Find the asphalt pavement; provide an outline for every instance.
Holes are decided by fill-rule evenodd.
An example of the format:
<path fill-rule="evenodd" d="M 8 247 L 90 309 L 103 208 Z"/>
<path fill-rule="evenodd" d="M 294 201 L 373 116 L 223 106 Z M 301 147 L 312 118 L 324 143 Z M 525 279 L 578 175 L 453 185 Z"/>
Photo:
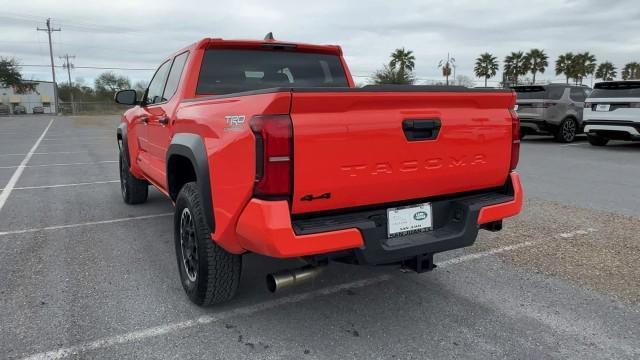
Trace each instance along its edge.
<path fill-rule="evenodd" d="M 44 116 L 0 117 L 0 235 L 0 358 L 144 359 L 175 358 L 240 359 L 453 359 L 625 359 L 640 358 L 640 225 L 640 161 L 640 144 L 615 143 L 604 148 L 593 148 L 583 139 L 566 147 L 543 137 L 524 139 L 520 167 L 527 200 L 522 216 L 506 221 L 502 233 L 482 232 L 474 247 L 436 255 L 437 270 L 422 274 L 406 273 L 395 267 L 374 268 L 332 264 L 313 282 L 275 294 L 268 293 L 263 279 L 267 273 L 296 266 L 297 260 L 281 261 L 254 255 L 245 255 L 240 290 L 235 301 L 207 309 L 190 304 L 180 285 L 173 244 L 170 200 L 152 189 L 147 203 L 136 206 L 124 205 L 120 195 L 115 134 L 118 117 L 54 117 Z"/>

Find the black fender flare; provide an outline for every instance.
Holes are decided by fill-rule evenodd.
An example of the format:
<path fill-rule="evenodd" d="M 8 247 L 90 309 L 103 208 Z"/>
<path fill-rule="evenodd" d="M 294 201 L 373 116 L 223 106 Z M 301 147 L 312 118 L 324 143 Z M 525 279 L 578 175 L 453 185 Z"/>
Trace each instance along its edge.
<path fill-rule="evenodd" d="M 166 153 L 167 179 L 169 194 L 172 200 L 175 201 L 178 195 L 179 189 L 172 189 L 169 179 L 169 171 L 168 167 L 172 156 L 181 156 L 189 159 L 194 170 L 196 177 L 197 186 L 199 191 L 205 217 L 207 220 L 210 230 L 214 233 L 215 227 L 210 180 L 209 164 L 206 149 L 202 138 L 196 134 L 186 133 L 178 133 L 174 135 Z"/>
<path fill-rule="evenodd" d="M 130 159 L 130 155 L 128 150 L 127 133 L 127 124 L 123 122 L 117 127 L 116 134 L 117 132 L 117 142 L 119 150 L 124 153 L 124 157 L 127 165 L 131 165 Z"/>

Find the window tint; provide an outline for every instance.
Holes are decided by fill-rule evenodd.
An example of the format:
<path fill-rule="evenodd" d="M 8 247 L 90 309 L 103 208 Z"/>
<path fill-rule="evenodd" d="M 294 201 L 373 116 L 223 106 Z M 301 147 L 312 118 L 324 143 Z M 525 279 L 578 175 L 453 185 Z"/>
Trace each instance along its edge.
<path fill-rule="evenodd" d="M 580 88 L 571 88 L 570 92 L 570 96 L 573 101 L 580 102 L 584 102 L 586 98 L 586 96 L 584 90 Z"/>
<path fill-rule="evenodd" d="M 166 85 L 163 96 L 163 101 L 168 101 L 175 93 L 177 89 L 181 76 L 182 72 L 188 56 L 188 52 L 178 55 L 175 59 L 169 73 Z"/>
<path fill-rule="evenodd" d="M 147 93 L 146 104 L 156 104 L 162 102 L 162 95 L 171 63 L 171 61 L 167 61 L 159 67 L 149 85 Z"/>
<path fill-rule="evenodd" d="M 560 100 L 564 94 L 566 88 L 565 87 L 551 86 L 547 88 L 547 95 L 546 99 L 555 100 Z"/>
<path fill-rule="evenodd" d="M 536 99 L 543 100 L 541 99 L 557 100 L 561 99 L 564 93 L 565 87 L 557 86 L 523 86 L 513 87 L 517 94 L 518 99 Z"/>
<path fill-rule="evenodd" d="M 537 88 L 529 89 L 520 88 L 516 88 L 517 99 L 545 99 L 546 95 L 546 91 L 541 87 Z"/>
<path fill-rule="evenodd" d="M 626 98 L 630 97 L 635 98 L 640 98 L 640 82 L 611 82 L 613 83 L 596 84 L 595 88 L 588 97 L 592 98 Z"/>
<path fill-rule="evenodd" d="M 284 51 L 248 50 L 212 49 L 206 51 L 203 60 L 197 87 L 197 94 L 222 94 L 276 87 L 348 87 L 348 82 L 338 56 L 333 55 Z"/>

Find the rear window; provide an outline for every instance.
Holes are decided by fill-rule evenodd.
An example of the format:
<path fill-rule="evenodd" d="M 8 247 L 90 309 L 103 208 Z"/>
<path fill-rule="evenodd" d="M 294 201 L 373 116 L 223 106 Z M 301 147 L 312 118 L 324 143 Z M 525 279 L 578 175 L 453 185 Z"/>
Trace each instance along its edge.
<path fill-rule="evenodd" d="M 640 98 L 640 82 L 626 83 L 602 83 L 596 84 L 593 91 L 589 96 L 589 98 Z"/>
<path fill-rule="evenodd" d="M 205 52 L 200 72 L 196 94 L 223 94 L 277 87 L 348 87 L 348 82 L 338 56 L 333 55 L 284 51 L 250 50 L 210 49 Z"/>
<path fill-rule="evenodd" d="M 517 92 L 517 99 L 537 99 L 558 100 L 562 98 L 565 88 L 563 87 L 559 87 L 527 86 L 525 87 L 516 87 L 512 88 Z"/>

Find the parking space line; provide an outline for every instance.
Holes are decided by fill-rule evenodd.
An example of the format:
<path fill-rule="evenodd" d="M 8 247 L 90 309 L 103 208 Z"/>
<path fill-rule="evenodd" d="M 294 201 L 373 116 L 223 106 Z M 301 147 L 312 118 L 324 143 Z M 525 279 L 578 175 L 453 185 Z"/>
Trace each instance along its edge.
<path fill-rule="evenodd" d="M 512 245 L 476 253 L 474 253 L 457 257 L 440 262 L 436 263 L 438 267 L 445 267 L 481 258 L 491 255 L 497 254 L 509 251 L 532 246 L 545 240 L 538 240 L 536 241 L 527 241 L 520 243 Z"/>
<path fill-rule="evenodd" d="M 177 332 L 181 330 L 224 320 L 232 317 L 252 314 L 277 307 L 282 305 L 296 303 L 316 297 L 333 294 L 344 290 L 368 286 L 392 279 L 390 274 L 377 277 L 329 287 L 296 295 L 289 296 L 227 311 L 211 315 L 205 315 L 198 318 L 134 331 L 79 344 L 74 346 L 65 347 L 28 356 L 24 360 L 57 359 L 61 359 L 73 354 L 130 343 Z M 465 255 L 446 260 L 438 263 L 438 267 L 446 267 L 509 251 L 515 250 L 535 245 L 548 239 L 529 241 L 477 253 Z M 568 238 L 567 234 L 578 235 L 587 234 L 598 230 L 591 228 L 559 234 L 553 238 Z"/>
<path fill-rule="evenodd" d="M 51 137 L 43 139 L 43 141 L 67 141 L 75 139 L 82 139 L 80 140 L 89 139 L 104 139 L 111 140 L 115 141 L 115 137 L 111 136 L 81 136 L 77 137 Z"/>
<path fill-rule="evenodd" d="M 52 146 L 61 146 L 65 145 L 68 146 L 73 145 L 71 146 L 80 145 L 98 145 L 102 146 L 107 145 L 116 145 L 116 141 L 111 142 L 94 142 L 74 143 L 66 143 L 68 142 L 62 143 L 47 143 L 42 145 L 47 147 Z"/>
<path fill-rule="evenodd" d="M 170 216 L 174 214 L 172 213 L 162 213 L 158 214 L 146 215 L 141 216 L 121 218 L 108 220 L 96 221 L 64 225 L 49 226 L 47 227 L 18 230 L 6 231 L 0 232 L 0 236 L 27 233 L 64 229 L 71 228 L 87 226 L 96 225 L 116 223 L 123 222 L 154 218 Z"/>
<path fill-rule="evenodd" d="M 51 119 L 49 123 L 35 143 L 30 150 L 26 155 L 9 180 L 7 184 L 0 194 L 0 212 L 24 170 L 26 165 L 39 145 L 53 123 L 55 119 Z"/>
<path fill-rule="evenodd" d="M 49 185 L 36 186 L 18 187 L 14 187 L 13 191 L 17 190 L 21 190 L 42 189 L 52 188 L 69 187 L 82 186 L 102 184 L 119 183 L 119 180 L 111 180 L 107 181 L 88 182 L 80 183 L 63 184 Z"/>
<path fill-rule="evenodd" d="M 438 267 L 444 267 L 479 258 L 510 251 L 533 246 L 545 241 L 549 239 L 546 238 L 532 241 L 525 241 L 521 243 L 506 246 L 485 251 L 461 256 L 443 261 L 438 263 Z M 564 233 L 557 234 L 554 238 L 563 238 L 565 239 L 572 238 L 578 235 L 584 235 L 598 231 L 597 229 L 591 228 L 586 228 Z"/>
<path fill-rule="evenodd" d="M 588 143 L 584 143 L 580 142 L 581 143 L 576 143 L 564 144 L 560 145 L 561 147 L 576 146 L 589 145 Z"/>
<path fill-rule="evenodd" d="M 74 154 L 87 153 L 90 151 L 88 150 L 85 150 L 81 151 L 71 151 L 49 152 L 36 152 L 31 155 L 37 156 L 35 155 L 49 155 L 70 154 Z M 27 154 L 25 153 L 11 153 L 9 154 L 0 154 L 0 157 L 5 156 L 24 156 Z M 94 152 L 110 152 L 110 150 L 98 150 Z"/>
<path fill-rule="evenodd" d="M 83 343 L 75 346 L 67 347 L 28 356 L 24 360 L 59 359 L 74 354 L 133 342 L 177 332 L 181 330 L 198 326 L 205 325 L 220 321 L 237 316 L 245 316 L 260 312 L 284 305 L 298 303 L 305 300 L 321 296 L 325 296 L 352 289 L 360 288 L 380 283 L 391 279 L 391 275 L 382 275 L 376 277 L 333 286 L 304 293 L 284 297 L 226 311 L 209 315 L 203 315 L 198 318 L 149 328 L 109 337 L 90 342 Z"/>
<path fill-rule="evenodd" d="M 46 164 L 32 165 L 7 166 L 0 166 L 0 169 L 7 169 L 16 168 L 20 166 L 27 168 L 39 167 L 43 167 L 66 166 L 70 166 L 89 165 L 93 165 L 105 163 L 116 163 L 119 161 L 117 160 L 103 160 L 105 161 L 89 162 L 67 163 Z"/>

